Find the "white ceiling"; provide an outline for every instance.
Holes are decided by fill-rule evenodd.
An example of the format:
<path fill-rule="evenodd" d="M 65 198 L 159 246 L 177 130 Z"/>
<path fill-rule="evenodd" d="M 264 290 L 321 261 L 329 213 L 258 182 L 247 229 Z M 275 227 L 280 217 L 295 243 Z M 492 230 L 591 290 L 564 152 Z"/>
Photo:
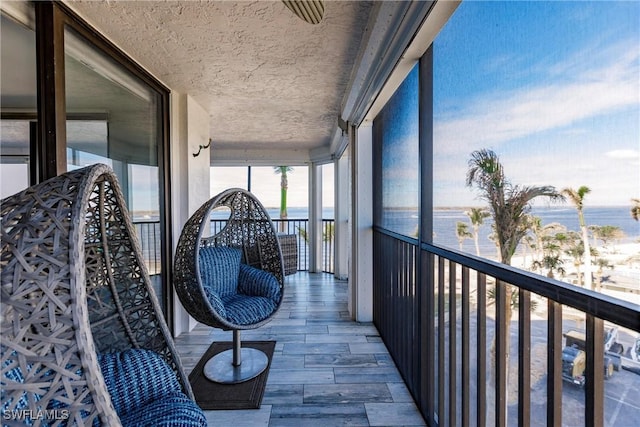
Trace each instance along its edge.
<path fill-rule="evenodd" d="M 90 23 L 174 91 L 190 95 L 210 113 L 210 136 L 218 149 L 287 150 L 300 150 L 304 152 L 328 148 L 337 129 L 339 116 L 350 84 L 372 8 L 372 2 L 354 1 L 326 1 L 323 21 L 317 25 L 308 24 L 291 13 L 281 1 L 108 1 L 73 1 L 68 4 Z"/>

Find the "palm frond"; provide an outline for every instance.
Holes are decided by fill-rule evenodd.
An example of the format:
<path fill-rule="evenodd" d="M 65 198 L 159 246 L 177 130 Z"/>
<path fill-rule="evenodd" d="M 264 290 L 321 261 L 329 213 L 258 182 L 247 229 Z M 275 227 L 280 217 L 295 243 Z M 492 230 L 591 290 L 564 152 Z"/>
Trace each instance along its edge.
<path fill-rule="evenodd" d="M 640 221 L 640 199 L 634 198 L 631 199 L 631 200 L 633 204 L 631 208 L 631 215 L 634 220 L 639 221 Z"/>

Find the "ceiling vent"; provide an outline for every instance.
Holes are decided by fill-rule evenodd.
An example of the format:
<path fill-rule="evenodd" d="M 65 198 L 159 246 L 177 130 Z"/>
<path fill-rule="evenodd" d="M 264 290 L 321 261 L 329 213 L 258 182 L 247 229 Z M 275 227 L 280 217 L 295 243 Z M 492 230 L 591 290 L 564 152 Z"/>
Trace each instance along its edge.
<path fill-rule="evenodd" d="M 324 5 L 322 0 L 282 0 L 285 5 L 295 14 L 304 21 L 313 24 L 317 24 L 322 21 L 324 13 Z"/>

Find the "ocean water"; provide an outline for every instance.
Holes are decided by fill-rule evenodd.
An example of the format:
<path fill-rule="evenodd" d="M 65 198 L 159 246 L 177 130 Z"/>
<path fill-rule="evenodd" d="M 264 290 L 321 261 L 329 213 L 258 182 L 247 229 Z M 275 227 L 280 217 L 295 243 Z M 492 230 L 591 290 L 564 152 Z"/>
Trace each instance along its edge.
<path fill-rule="evenodd" d="M 588 226 L 594 225 L 601 226 L 609 225 L 618 227 L 624 232 L 625 237 L 615 243 L 630 243 L 640 240 L 640 222 L 633 220 L 630 214 L 630 206 L 620 206 L 616 207 L 585 207 L 584 212 L 586 222 Z M 459 250 L 459 245 L 456 235 L 456 222 L 466 222 L 472 231 L 471 224 L 463 208 L 440 208 L 434 210 L 434 243 Z M 579 231 L 579 225 L 577 212 L 575 208 L 567 206 L 560 207 L 536 207 L 531 210 L 531 214 L 541 218 L 543 226 L 555 223 L 565 226 L 567 230 Z M 417 212 L 413 210 L 390 210 L 385 212 L 384 227 L 396 232 L 409 236 L 415 236 L 418 224 Z M 495 244 L 487 238 L 491 232 L 492 218 L 486 218 L 479 231 L 479 244 L 481 255 L 487 257 L 495 257 L 497 250 Z M 304 207 L 289 207 L 288 212 L 289 220 L 302 219 L 308 219 L 308 209 Z M 466 239 L 463 243 L 463 250 L 468 252 L 475 253 L 474 239 Z M 324 208 L 323 213 L 323 219 L 331 219 L 334 215 L 333 208 Z M 266 208 L 270 216 L 274 219 L 279 218 L 279 208 Z"/>
<path fill-rule="evenodd" d="M 308 207 L 289 207 L 287 210 L 288 218 L 293 220 L 298 219 L 308 219 Z M 278 219 L 280 214 L 279 208 L 275 207 L 267 207 L 266 209 L 268 213 L 272 219 Z M 323 213 L 323 219 L 334 219 L 334 210 L 331 206 L 331 208 L 323 208 L 322 215 Z"/>
<path fill-rule="evenodd" d="M 630 207 L 585 207 L 584 212 L 586 226 L 615 226 L 620 228 L 626 236 L 615 243 L 630 243 L 640 240 L 640 222 L 633 220 L 630 214 Z M 460 221 L 469 224 L 469 230 L 472 230 L 471 224 L 463 209 L 458 210 L 434 210 L 434 242 L 450 247 L 458 249 L 459 245 L 456 235 L 456 223 Z M 580 231 L 577 210 L 569 207 L 538 207 L 531 210 L 531 214 L 540 218 L 543 226 L 554 223 L 558 223 L 566 227 L 567 231 Z M 482 256 L 493 256 L 496 252 L 495 244 L 487 238 L 492 230 L 492 219 L 488 217 L 480 228 L 479 235 L 479 245 Z M 475 249 L 473 239 L 466 239 L 463 244 L 463 250 L 475 253 Z"/>
<path fill-rule="evenodd" d="M 630 207 L 600 207 L 584 208 L 585 220 L 588 226 L 603 226 L 607 225 L 619 227 L 624 233 L 625 237 L 615 243 L 628 243 L 638 241 L 640 237 L 640 223 L 632 219 L 630 213 Z M 464 213 L 466 209 L 444 208 L 434 210 L 433 241 L 437 244 L 452 248 L 459 249 L 459 244 L 456 234 L 456 222 L 463 222 L 469 225 L 469 231 L 473 230 L 468 216 Z M 554 223 L 558 223 L 566 227 L 567 231 L 579 231 L 579 224 L 577 212 L 574 208 L 566 207 L 538 207 L 531 210 L 531 214 L 541 218 L 543 226 Z M 385 212 L 384 227 L 394 231 L 409 236 L 415 236 L 418 225 L 417 211 L 409 210 L 390 210 Z M 496 246 L 488 237 L 492 231 L 492 218 L 486 218 L 479 231 L 479 246 L 481 255 L 487 257 L 495 257 L 497 252 Z M 466 239 L 463 243 L 462 250 L 475 253 L 475 247 L 473 239 Z"/>

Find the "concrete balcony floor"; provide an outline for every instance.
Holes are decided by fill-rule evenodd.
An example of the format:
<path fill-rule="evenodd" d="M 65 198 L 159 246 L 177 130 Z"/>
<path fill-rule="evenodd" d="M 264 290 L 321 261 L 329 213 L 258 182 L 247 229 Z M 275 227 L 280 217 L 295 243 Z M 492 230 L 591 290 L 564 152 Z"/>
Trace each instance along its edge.
<path fill-rule="evenodd" d="M 279 312 L 272 321 L 259 329 L 242 332 L 243 341 L 270 340 L 277 341 L 261 409 L 256 410 L 206 411 L 209 425 L 218 427 L 289 426 L 423 426 L 425 423 L 393 362 L 374 325 L 369 323 L 358 323 L 350 320 L 347 308 L 347 282 L 334 279 L 332 275 L 300 272 L 286 278 L 285 299 Z M 189 373 L 213 341 L 232 341 L 231 333 L 200 325 L 191 332 L 176 338 L 176 344 L 186 369 Z"/>

